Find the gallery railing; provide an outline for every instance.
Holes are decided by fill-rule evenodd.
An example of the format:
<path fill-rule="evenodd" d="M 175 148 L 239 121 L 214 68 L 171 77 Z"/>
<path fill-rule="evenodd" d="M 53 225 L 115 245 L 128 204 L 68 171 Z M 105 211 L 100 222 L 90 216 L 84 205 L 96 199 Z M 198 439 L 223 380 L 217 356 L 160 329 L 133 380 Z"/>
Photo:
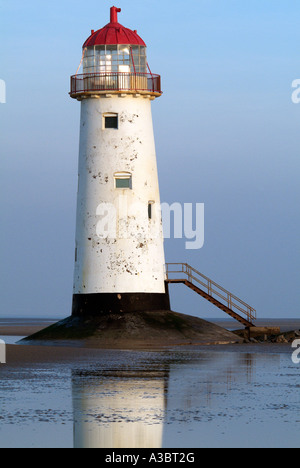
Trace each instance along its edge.
<path fill-rule="evenodd" d="M 120 92 L 137 92 L 161 94 L 161 76 L 148 73 L 129 73 L 113 72 L 109 73 L 105 72 L 106 73 L 94 73 L 75 75 L 71 77 L 71 87 L 70 96 L 75 97 L 84 94 L 119 91 Z"/>

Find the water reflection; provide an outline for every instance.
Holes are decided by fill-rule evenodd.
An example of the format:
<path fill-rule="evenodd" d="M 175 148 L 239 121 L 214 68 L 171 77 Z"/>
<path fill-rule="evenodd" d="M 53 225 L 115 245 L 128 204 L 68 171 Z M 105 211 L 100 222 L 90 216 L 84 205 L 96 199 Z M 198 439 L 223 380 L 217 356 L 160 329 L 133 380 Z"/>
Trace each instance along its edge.
<path fill-rule="evenodd" d="M 102 368 L 98 370 L 72 371 L 72 377 L 74 424 L 74 448 L 159 448 L 167 445 L 169 441 L 174 439 L 172 432 L 180 426 L 192 427 L 191 424 L 211 421 L 212 413 L 224 398 L 238 391 L 241 384 L 251 384 L 255 370 L 256 356 L 252 354 L 227 354 L 215 353 L 194 354 L 164 357 L 161 364 L 157 358 L 139 364 L 127 364 L 126 369 L 108 370 Z M 270 359 L 278 361 L 281 357 L 268 355 L 267 359 L 270 366 Z M 188 446 L 186 441 L 182 446 Z"/>
<path fill-rule="evenodd" d="M 32 359 L 33 347 L 20 348 L 20 352 L 29 354 L 21 363 L 16 361 L 0 367 L 1 375 L 0 398 L 1 406 L 0 447 L 35 447 L 39 448 L 68 447 L 146 448 L 245 447 L 299 447 L 299 366 L 292 363 L 290 351 L 273 355 L 273 348 L 253 346 L 248 355 L 242 347 L 212 348 L 155 352 L 128 352 L 113 350 L 89 350 L 55 349 L 45 358 Z M 18 346 L 13 346 L 10 351 L 16 353 Z"/>
<path fill-rule="evenodd" d="M 103 373 L 93 373 L 73 373 L 74 440 L 74 448 L 145 448 L 150 447 L 157 448 L 162 447 L 163 421 L 166 404 L 165 400 L 167 379 L 167 374 L 159 372 L 147 372 L 143 375 L 136 375 L 132 372 L 128 374 L 118 373 L 114 375 Z"/>

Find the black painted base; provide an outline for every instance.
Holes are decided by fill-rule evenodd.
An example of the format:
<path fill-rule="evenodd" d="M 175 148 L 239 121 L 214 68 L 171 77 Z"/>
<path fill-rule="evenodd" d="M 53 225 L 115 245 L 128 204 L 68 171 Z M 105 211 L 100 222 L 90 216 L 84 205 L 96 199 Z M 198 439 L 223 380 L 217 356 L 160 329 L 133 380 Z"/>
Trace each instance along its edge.
<path fill-rule="evenodd" d="M 168 287 L 166 283 L 166 292 L 161 294 L 157 293 L 122 293 L 118 294 L 110 293 L 86 294 L 77 294 L 73 295 L 72 316 L 80 317 L 81 316 L 96 316 L 111 313 L 133 312 L 142 311 L 165 310 L 170 310 L 170 301 Z"/>

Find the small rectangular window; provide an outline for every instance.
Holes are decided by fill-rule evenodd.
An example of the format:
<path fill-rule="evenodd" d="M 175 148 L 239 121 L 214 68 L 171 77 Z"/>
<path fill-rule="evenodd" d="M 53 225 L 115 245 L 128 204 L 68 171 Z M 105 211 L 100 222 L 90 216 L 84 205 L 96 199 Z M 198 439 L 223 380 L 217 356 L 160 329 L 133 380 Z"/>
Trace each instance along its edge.
<path fill-rule="evenodd" d="M 149 201 L 148 204 L 148 217 L 150 221 L 153 217 L 153 206 L 155 202 L 153 201 Z"/>
<path fill-rule="evenodd" d="M 115 181 L 115 187 L 118 189 L 132 189 L 132 175 L 129 173 L 123 172 L 125 173 L 117 173 L 114 175 Z"/>
<path fill-rule="evenodd" d="M 107 129 L 118 129 L 118 115 L 116 114 L 112 114 L 108 115 L 105 115 L 104 118 L 104 128 Z"/>
<path fill-rule="evenodd" d="M 129 179 L 116 179 L 116 188 L 131 188 L 131 179 L 127 178 Z"/>

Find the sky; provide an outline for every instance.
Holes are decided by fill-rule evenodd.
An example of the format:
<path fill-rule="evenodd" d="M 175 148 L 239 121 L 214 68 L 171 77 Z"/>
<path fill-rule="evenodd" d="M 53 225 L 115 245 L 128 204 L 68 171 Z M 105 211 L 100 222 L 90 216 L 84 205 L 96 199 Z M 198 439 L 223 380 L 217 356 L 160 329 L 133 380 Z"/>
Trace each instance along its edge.
<path fill-rule="evenodd" d="M 165 241 L 166 262 L 187 262 L 255 308 L 259 318 L 298 318 L 300 301 L 299 274 L 299 235 L 300 105 L 292 102 L 292 82 L 299 78 L 300 4 L 292 0 L 233 0 L 147 1 L 121 0 L 114 5 L 123 9 L 118 21 L 126 27 L 137 30 L 148 46 L 148 59 L 152 72 L 161 75 L 163 95 L 152 104 L 161 196 L 162 202 L 205 203 L 205 244 L 200 250 L 185 250 L 185 239 L 169 239 Z M 0 0 L 0 79 L 6 83 L 6 103 L 0 103 L 1 310 L 1 317 L 67 317 L 71 312 L 74 255 L 80 104 L 69 97 L 69 79 L 76 71 L 80 61 L 82 45 L 92 29 L 97 30 L 109 22 L 109 12 L 112 2 L 90 0 L 85 6 L 77 0 L 42 2 L 35 0 Z M 178 285 L 170 287 L 172 310 L 206 318 L 226 316 L 187 288 Z"/>

